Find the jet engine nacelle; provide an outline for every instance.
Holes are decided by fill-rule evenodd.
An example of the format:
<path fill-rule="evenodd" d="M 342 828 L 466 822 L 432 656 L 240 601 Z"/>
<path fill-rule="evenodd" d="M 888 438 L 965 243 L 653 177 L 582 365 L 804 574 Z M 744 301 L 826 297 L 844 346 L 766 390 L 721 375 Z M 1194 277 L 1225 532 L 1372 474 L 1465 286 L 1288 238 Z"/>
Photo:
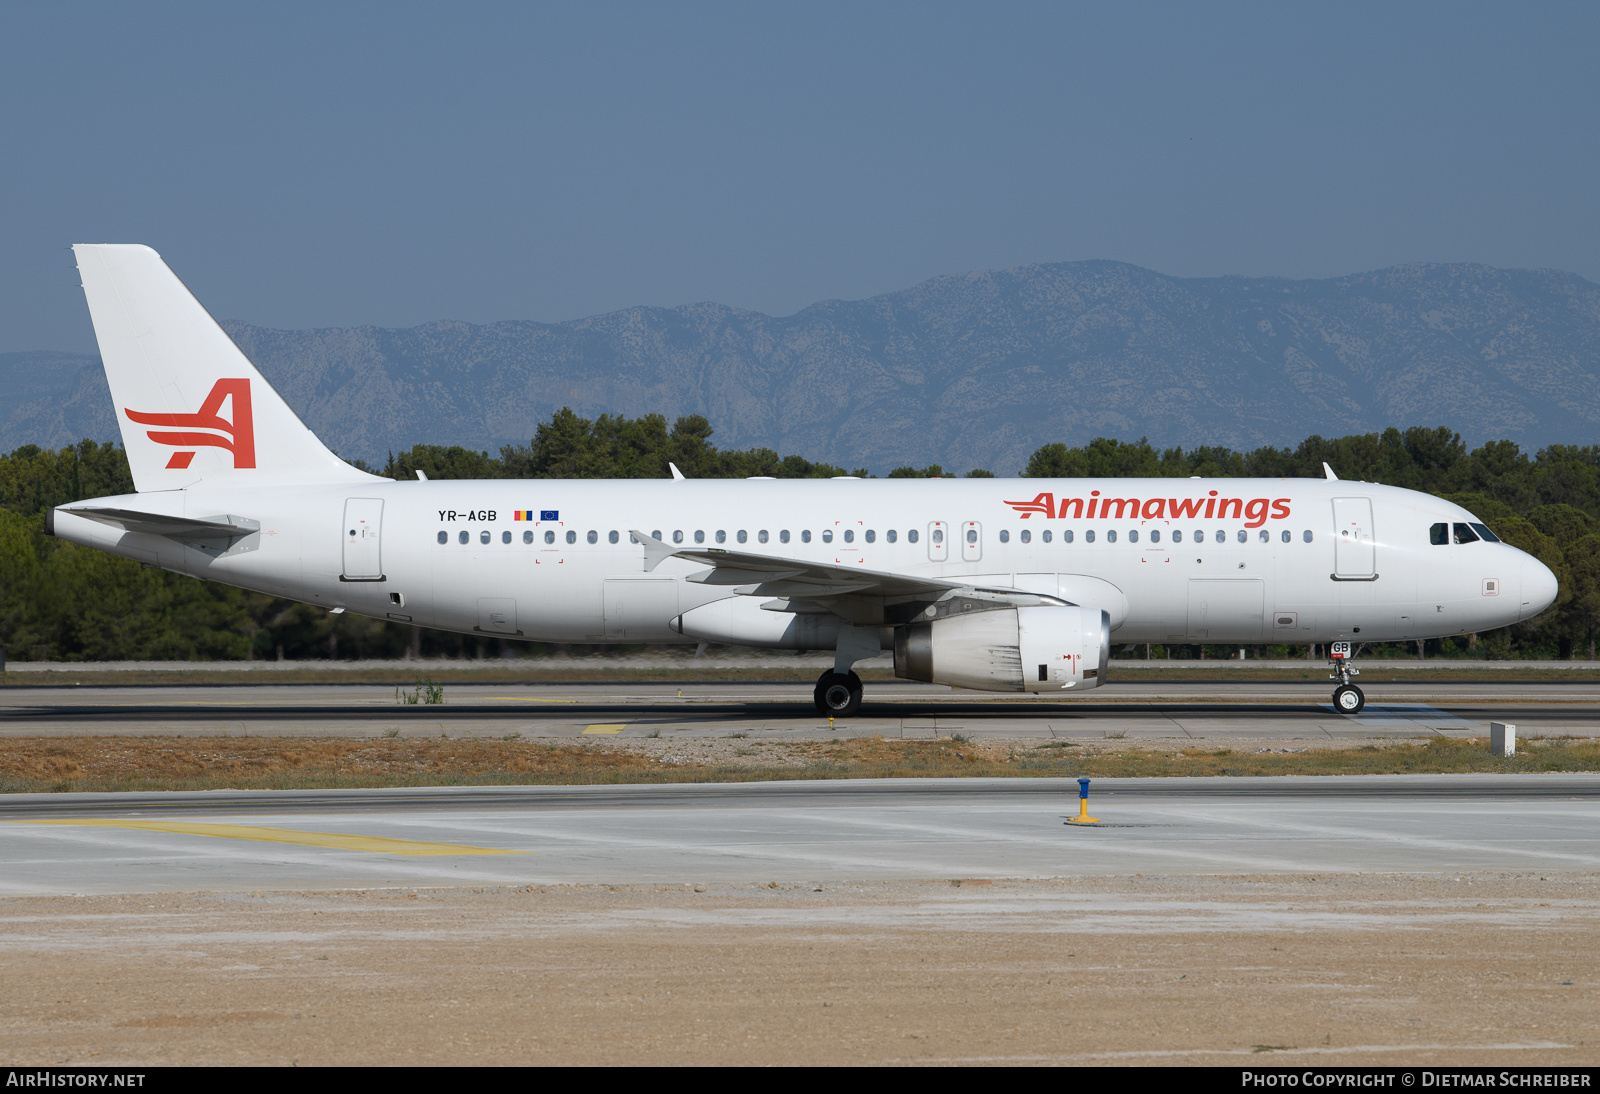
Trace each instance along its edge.
<path fill-rule="evenodd" d="M 988 610 L 899 627 L 895 632 L 895 672 L 898 677 L 985 691 L 1053 692 L 1097 687 L 1104 679 L 1110 652 L 1110 615 L 1096 608 L 1073 606 L 1042 606 Z"/>

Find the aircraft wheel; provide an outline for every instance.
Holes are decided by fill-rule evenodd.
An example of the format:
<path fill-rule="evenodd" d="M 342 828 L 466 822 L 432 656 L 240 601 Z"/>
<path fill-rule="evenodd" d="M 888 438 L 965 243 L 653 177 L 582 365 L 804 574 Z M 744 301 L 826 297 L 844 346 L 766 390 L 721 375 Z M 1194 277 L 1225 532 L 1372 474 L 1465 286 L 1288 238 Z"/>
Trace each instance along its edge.
<path fill-rule="evenodd" d="M 1359 687 L 1346 684 L 1336 689 L 1333 695 L 1333 702 L 1336 709 L 1340 714 L 1351 715 L 1359 713 L 1364 707 L 1365 702 L 1364 695 Z"/>
<path fill-rule="evenodd" d="M 853 671 L 843 675 L 828 670 L 819 680 L 814 691 L 814 699 L 820 714 L 836 718 L 853 716 L 858 712 L 862 702 L 863 686 L 858 676 Z"/>

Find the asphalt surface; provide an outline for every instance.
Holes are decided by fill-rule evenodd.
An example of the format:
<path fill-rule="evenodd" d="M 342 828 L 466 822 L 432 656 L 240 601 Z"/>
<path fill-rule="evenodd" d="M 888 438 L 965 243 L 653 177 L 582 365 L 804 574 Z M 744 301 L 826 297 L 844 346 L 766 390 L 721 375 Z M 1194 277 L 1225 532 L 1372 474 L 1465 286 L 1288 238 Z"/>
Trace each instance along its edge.
<path fill-rule="evenodd" d="M 1363 681 L 1369 704 L 1359 715 L 1343 716 L 1331 708 L 1329 687 L 1319 683 L 1257 683 L 1150 684 L 1119 681 L 1072 699 L 999 696 L 903 682 L 869 684 L 860 715 L 831 724 L 816 713 L 807 684 L 550 684 L 446 685 L 442 705 L 402 704 L 393 685 L 290 685 L 21 687 L 0 689 L 0 737 L 81 734 L 142 734 L 292 736 L 477 736 L 572 737 L 594 732 L 620 736 L 726 736 L 735 732 L 772 740 L 851 736 L 932 737 L 952 734 L 1056 738 L 1134 737 L 1317 738 L 1452 736 L 1485 735 L 1491 720 L 1513 722 L 1522 736 L 1600 736 L 1600 684 Z"/>
<path fill-rule="evenodd" d="M 1534 775 L 1096 781 L 1089 804 L 1098 824 L 1078 827 L 1076 784 L 1062 780 L 947 780 L 570 788 L 481 788 L 326 792 L 14 796 L 0 815 L 0 895 L 551 884 L 835 883 L 847 880 L 1213 874 L 1497 871 L 1590 873 L 1600 869 L 1600 776 Z"/>

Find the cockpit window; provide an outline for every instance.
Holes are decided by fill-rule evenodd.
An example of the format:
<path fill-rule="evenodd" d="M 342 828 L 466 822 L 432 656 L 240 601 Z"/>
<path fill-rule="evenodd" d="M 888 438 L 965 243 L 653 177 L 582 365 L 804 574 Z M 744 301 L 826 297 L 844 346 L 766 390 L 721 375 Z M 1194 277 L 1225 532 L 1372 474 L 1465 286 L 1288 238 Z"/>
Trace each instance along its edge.
<path fill-rule="evenodd" d="M 1431 524 L 1429 532 L 1430 542 L 1431 545 L 1445 545 L 1449 542 L 1448 529 L 1448 524 L 1443 522 Z"/>
<path fill-rule="evenodd" d="M 1484 524 L 1476 522 L 1472 522 L 1469 526 L 1485 541 L 1494 543 L 1501 542 L 1499 538 Z"/>
<path fill-rule="evenodd" d="M 1454 539 L 1457 544 L 1464 544 L 1478 541 L 1480 537 L 1465 523 L 1454 523 Z"/>

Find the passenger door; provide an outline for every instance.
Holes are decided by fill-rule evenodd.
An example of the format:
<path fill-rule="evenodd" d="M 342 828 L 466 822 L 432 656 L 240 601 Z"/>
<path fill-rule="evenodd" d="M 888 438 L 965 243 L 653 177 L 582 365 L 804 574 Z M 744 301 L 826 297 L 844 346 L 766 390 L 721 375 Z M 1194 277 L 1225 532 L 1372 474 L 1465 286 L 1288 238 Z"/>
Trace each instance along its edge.
<path fill-rule="evenodd" d="M 1333 576 L 1339 580 L 1373 580 L 1377 575 L 1375 560 L 1375 540 L 1371 499 L 1367 498 L 1336 498 L 1332 500 L 1334 523 L 1335 555 Z"/>
<path fill-rule="evenodd" d="M 352 498 L 347 500 L 344 512 L 344 540 L 341 579 L 345 581 L 383 581 L 380 538 L 381 532 L 383 501 L 379 499 Z"/>

